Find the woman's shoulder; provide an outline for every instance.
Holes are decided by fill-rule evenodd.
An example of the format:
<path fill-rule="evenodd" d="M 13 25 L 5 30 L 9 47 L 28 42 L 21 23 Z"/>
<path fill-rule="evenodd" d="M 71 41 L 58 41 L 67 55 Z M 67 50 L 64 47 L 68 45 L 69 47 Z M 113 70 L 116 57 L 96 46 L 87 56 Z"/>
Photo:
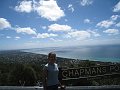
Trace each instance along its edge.
<path fill-rule="evenodd" d="M 55 62 L 54 65 L 58 66 L 57 62 L 56 64 Z"/>
<path fill-rule="evenodd" d="M 48 67 L 48 63 L 46 64 L 45 65 L 44 67 Z"/>
<path fill-rule="evenodd" d="M 59 66 L 56 62 L 55 65 L 55 66 L 59 68 Z"/>
<path fill-rule="evenodd" d="M 49 63 L 45 64 L 43 68 L 44 70 L 48 69 L 48 64 Z"/>

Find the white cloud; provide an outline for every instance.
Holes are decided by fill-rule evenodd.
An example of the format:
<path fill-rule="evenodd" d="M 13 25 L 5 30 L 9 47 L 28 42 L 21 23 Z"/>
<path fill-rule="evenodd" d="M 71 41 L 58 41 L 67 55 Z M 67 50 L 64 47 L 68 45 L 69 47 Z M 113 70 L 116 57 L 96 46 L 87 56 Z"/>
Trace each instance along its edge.
<path fill-rule="evenodd" d="M 94 31 L 90 30 L 87 31 L 90 33 L 92 33 L 90 34 L 96 37 L 101 36 L 100 34 Z"/>
<path fill-rule="evenodd" d="M 88 19 L 84 19 L 84 23 L 90 23 L 92 22 Z"/>
<path fill-rule="evenodd" d="M 118 20 L 116 19 L 120 17 L 119 15 L 112 15 L 111 18 L 111 20 Z"/>
<path fill-rule="evenodd" d="M 56 42 L 61 42 L 63 40 L 51 38 L 49 39 Z"/>
<path fill-rule="evenodd" d="M 19 39 L 21 38 L 17 36 L 14 38 Z"/>
<path fill-rule="evenodd" d="M 4 18 L 0 18 L 0 29 L 9 28 L 11 27 L 11 24 Z"/>
<path fill-rule="evenodd" d="M 74 38 L 78 40 L 84 40 L 91 37 L 91 34 L 89 32 L 85 31 L 75 31 L 68 33 L 68 38 Z"/>
<path fill-rule="evenodd" d="M 69 20 L 65 19 L 65 23 L 66 22 Z"/>
<path fill-rule="evenodd" d="M 80 4 L 83 6 L 90 5 L 93 3 L 93 0 L 80 0 Z"/>
<path fill-rule="evenodd" d="M 25 1 L 20 2 L 18 6 L 15 6 L 15 10 L 19 12 L 24 12 L 29 13 L 33 10 L 32 5 L 32 1 L 28 1 L 24 0 Z"/>
<path fill-rule="evenodd" d="M 115 35 L 119 34 L 119 30 L 117 29 L 108 29 L 102 32 L 109 34 L 110 35 Z"/>
<path fill-rule="evenodd" d="M 56 21 L 62 17 L 65 16 L 63 9 L 62 11 L 61 8 L 57 5 L 57 1 L 55 0 L 46 0 L 34 1 L 36 0 L 30 1 L 25 0 L 20 2 L 19 1 L 19 5 L 15 6 L 15 10 L 18 12 L 23 12 L 30 13 L 32 11 L 37 12 L 39 16 L 40 16 L 49 20 L 50 21 Z"/>
<path fill-rule="evenodd" d="M 118 27 L 120 27 L 120 22 L 115 25 Z"/>
<path fill-rule="evenodd" d="M 96 25 L 98 26 L 108 28 L 112 25 L 115 24 L 113 21 L 108 20 L 104 20 L 100 22 Z"/>
<path fill-rule="evenodd" d="M 37 11 L 38 15 L 39 15 L 44 18 L 48 19 L 50 21 L 56 21 L 62 17 L 65 16 L 63 9 L 62 11 L 61 9 L 57 4 L 56 0 L 46 0 L 48 1 L 41 0 L 40 2 L 36 4 L 35 2 L 34 5 L 34 10 Z"/>
<path fill-rule="evenodd" d="M 15 39 L 16 40 L 20 39 L 20 37 L 16 36 Z"/>
<path fill-rule="evenodd" d="M 70 11 L 74 12 L 74 8 L 73 8 L 72 4 L 69 4 L 68 6 L 68 10 L 72 10 Z"/>
<path fill-rule="evenodd" d="M 20 28 L 15 28 L 16 32 L 19 33 L 27 34 L 32 35 L 30 34 L 36 35 L 37 33 L 36 34 L 34 27 L 33 29 L 29 27 L 24 28 L 18 27 Z"/>
<path fill-rule="evenodd" d="M 42 29 L 46 29 L 47 27 L 46 26 L 42 26 Z"/>
<path fill-rule="evenodd" d="M 120 0 L 114 7 L 113 12 L 119 12 L 120 10 Z"/>
<path fill-rule="evenodd" d="M 57 31 L 55 32 L 59 31 L 63 31 L 66 32 L 71 31 L 71 27 L 67 25 L 54 24 L 51 25 L 47 27 L 50 28 L 47 30 L 52 31 Z"/>
<path fill-rule="evenodd" d="M 8 36 L 6 36 L 7 39 L 8 37 L 8 39 L 12 37 Z"/>
<path fill-rule="evenodd" d="M 50 34 L 48 33 L 41 33 L 43 34 L 39 33 L 38 34 L 36 38 L 44 38 L 55 37 L 59 35 L 51 33 Z"/>

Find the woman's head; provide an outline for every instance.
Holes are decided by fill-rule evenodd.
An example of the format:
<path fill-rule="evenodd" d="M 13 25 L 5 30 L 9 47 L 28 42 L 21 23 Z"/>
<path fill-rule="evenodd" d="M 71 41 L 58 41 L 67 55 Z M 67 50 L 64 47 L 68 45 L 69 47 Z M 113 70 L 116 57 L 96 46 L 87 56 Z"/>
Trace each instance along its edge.
<path fill-rule="evenodd" d="M 56 59 L 56 54 L 54 52 L 50 52 L 48 55 L 48 59 L 50 63 L 55 63 Z"/>

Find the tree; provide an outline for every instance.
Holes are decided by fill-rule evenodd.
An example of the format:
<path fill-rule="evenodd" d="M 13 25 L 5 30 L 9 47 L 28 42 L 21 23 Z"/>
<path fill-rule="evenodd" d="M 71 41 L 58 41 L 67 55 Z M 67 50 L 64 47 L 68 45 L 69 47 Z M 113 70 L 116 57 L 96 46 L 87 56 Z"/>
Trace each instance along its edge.
<path fill-rule="evenodd" d="M 26 87 L 27 86 L 31 86 L 35 85 L 37 77 L 35 72 L 33 68 L 29 66 L 30 67 L 25 67 L 24 70 L 23 75 Z"/>
<path fill-rule="evenodd" d="M 8 77 L 9 85 L 16 85 L 14 86 L 19 85 L 32 86 L 35 84 L 36 80 L 36 74 L 33 68 L 29 66 L 21 64 L 17 64 L 15 67 L 10 73 Z"/>
<path fill-rule="evenodd" d="M 16 64 L 13 69 L 13 71 L 12 69 L 10 73 L 9 74 L 8 79 L 9 85 L 20 85 L 20 81 L 19 83 L 20 80 L 23 81 L 23 76 L 24 66 L 21 64 Z"/>

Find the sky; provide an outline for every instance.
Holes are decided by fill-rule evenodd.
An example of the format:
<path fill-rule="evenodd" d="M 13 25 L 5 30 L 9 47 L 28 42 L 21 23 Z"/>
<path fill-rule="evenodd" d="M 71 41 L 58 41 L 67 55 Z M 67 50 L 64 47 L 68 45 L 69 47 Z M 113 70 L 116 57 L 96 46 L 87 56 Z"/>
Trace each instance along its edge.
<path fill-rule="evenodd" d="M 96 45 L 113 45 L 120 44 L 120 0 L 0 0 L 0 50 L 15 49 L 22 49 L 35 48 L 50 47 L 71 46 L 75 46 Z"/>

